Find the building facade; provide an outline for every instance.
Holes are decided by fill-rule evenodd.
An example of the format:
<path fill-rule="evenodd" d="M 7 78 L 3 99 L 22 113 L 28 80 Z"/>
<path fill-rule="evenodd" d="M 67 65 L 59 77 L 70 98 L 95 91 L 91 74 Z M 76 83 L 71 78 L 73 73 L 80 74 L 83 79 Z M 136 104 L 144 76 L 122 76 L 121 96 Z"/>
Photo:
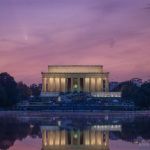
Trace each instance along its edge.
<path fill-rule="evenodd" d="M 50 150 L 59 149 L 64 150 L 69 149 L 67 150 L 74 149 L 83 149 L 94 150 L 92 149 L 99 150 L 109 150 L 109 132 L 112 131 L 121 131 L 121 125 L 96 125 L 94 126 L 93 126 L 83 130 L 79 129 L 74 129 L 68 130 L 64 129 L 60 129 L 60 127 L 56 126 L 43 126 L 41 127 L 42 137 L 42 150 Z"/>
<path fill-rule="evenodd" d="M 103 71 L 103 66 L 99 65 L 51 65 L 53 66 L 48 66 L 48 72 L 42 72 L 42 92 L 43 94 L 55 92 L 75 92 L 73 91 L 82 92 L 108 92 L 109 90 L 109 81 L 108 79 L 109 73 Z"/>

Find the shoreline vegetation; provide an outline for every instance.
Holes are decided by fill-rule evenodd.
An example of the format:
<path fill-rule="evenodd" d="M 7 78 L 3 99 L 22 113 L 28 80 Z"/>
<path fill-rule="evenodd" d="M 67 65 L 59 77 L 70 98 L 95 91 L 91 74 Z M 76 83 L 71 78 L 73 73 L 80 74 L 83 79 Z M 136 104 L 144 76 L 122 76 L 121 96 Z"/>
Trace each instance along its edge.
<path fill-rule="evenodd" d="M 41 98 L 40 95 L 42 87 L 42 85 L 40 84 L 33 84 L 29 86 L 22 82 L 16 82 L 14 78 L 10 75 L 8 73 L 4 72 L 5 73 L 0 73 L 0 111 L 7 110 L 7 111 L 12 110 L 20 110 L 15 107 L 19 105 L 17 104 L 21 104 L 22 106 L 21 110 L 26 111 L 30 111 L 30 109 L 33 111 L 42 111 L 45 109 L 46 111 L 55 112 L 78 112 L 76 111 L 83 112 L 98 112 L 110 110 L 115 111 L 124 111 L 133 110 L 131 111 L 140 110 L 150 110 L 150 83 L 149 81 L 145 82 L 139 86 L 130 81 L 121 82 L 113 89 L 110 91 L 117 91 L 122 92 L 122 97 L 121 99 L 111 98 L 106 99 L 100 98 L 97 99 L 93 98 L 87 96 L 86 93 L 81 93 L 77 95 L 74 92 L 71 96 L 70 101 L 67 101 L 67 99 L 62 100 L 64 101 L 59 101 L 55 98 L 49 99 L 51 98 L 47 98 L 47 100 Z M 68 98 L 67 95 L 66 93 L 66 98 Z M 43 109 L 41 109 L 42 107 L 43 105 Z M 28 108 L 29 105 L 29 110 Z"/>
<path fill-rule="evenodd" d="M 98 116 L 109 115 L 107 116 L 112 115 L 122 115 L 119 117 L 123 116 L 127 116 L 127 118 L 129 114 L 132 118 L 132 115 L 143 115 L 150 116 L 150 110 L 146 110 L 130 111 L 116 111 L 108 110 L 96 112 L 68 112 L 62 111 L 58 112 L 44 111 L 20 111 L 12 110 L 14 111 L 7 110 L 9 111 L 0 111 L 0 116 L 7 115 L 13 115 L 26 116 L 31 115 L 33 117 L 39 117 L 37 116 L 46 117 L 47 115 L 54 116 L 64 116 L 65 115 L 69 116 L 73 116 L 78 117 L 78 114 L 80 118 L 82 116 L 80 115 L 93 116 Z"/>

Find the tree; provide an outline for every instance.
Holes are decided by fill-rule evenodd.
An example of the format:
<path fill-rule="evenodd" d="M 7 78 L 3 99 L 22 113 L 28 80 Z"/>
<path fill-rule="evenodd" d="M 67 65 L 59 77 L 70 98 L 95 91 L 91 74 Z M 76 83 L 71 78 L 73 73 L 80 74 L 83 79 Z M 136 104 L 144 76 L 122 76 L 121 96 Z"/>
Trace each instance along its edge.
<path fill-rule="evenodd" d="M 18 92 L 17 88 L 17 84 L 13 77 L 8 74 L 9 73 L 3 72 L 5 73 L 1 73 L 0 76 L 0 94 L 1 92 L 0 101 L 0 105 L 5 106 L 11 106 L 17 102 L 17 96 Z"/>
<path fill-rule="evenodd" d="M 138 93 L 137 94 L 137 100 L 135 101 L 138 106 L 146 108 L 150 107 L 150 83 L 146 83 L 142 84 L 142 85 Z"/>
<path fill-rule="evenodd" d="M 1 84 L 0 85 L 0 105 L 5 105 L 5 104 L 7 100 L 7 96 L 5 90 Z"/>
<path fill-rule="evenodd" d="M 114 91 L 118 91 L 122 92 L 122 97 L 128 99 L 135 99 L 136 97 L 136 95 L 140 88 L 130 81 L 124 81 L 126 82 L 121 82 L 115 89 Z"/>
<path fill-rule="evenodd" d="M 123 84 L 122 89 L 122 96 L 123 98 L 136 99 L 137 98 L 137 94 L 140 88 L 131 82 L 129 81 L 130 82 L 125 82 L 127 83 Z"/>
<path fill-rule="evenodd" d="M 31 96 L 31 89 L 25 84 L 23 82 L 19 82 L 17 85 L 18 91 L 18 97 L 20 100 L 27 99 Z"/>
<path fill-rule="evenodd" d="M 33 83 L 30 87 L 32 95 L 35 97 L 38 97 L 39 96 L 41 92 L 41 88 L 40 84 L 38 85 L 34 84 Z"/>
<path fill-rule="evenodd" d="M 145 83 L 141 85 L 141 87 L 138 86 L 130 81 L 125 81 L 127 82 L 123 82 L 118 85 L 118 87 L 116 87 L 115 91 L 121 91 L 122 93 L 122 97 L 123 99 L 132 100 L 135 104 L 137 107 L 142 108 L 149 108 L 150 106 L 150 83 Z"/>

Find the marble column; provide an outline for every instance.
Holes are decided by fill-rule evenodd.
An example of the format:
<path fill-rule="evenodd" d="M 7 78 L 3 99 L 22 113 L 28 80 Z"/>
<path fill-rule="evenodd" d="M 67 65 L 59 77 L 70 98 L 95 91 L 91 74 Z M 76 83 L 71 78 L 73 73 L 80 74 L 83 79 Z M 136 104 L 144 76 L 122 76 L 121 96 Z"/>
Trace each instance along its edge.
<path fill-rule="evenodd" d="M 95 145 L 95 131 L 93 130 L 91 130 L 91 136 L 90 141 L 91 139 L 91 145 Z"/>
<path fill-rule="evenodd" d="M 61 92 L 65 92 L 66 88 L 65 82 L 66 84 L 65 78 L 60 78 L 60 90 Z"/>
<path fill-rule="evenodd" d="M 50 145 L 54 145 L 55 134 L 54 131 L 49 131 L 50 140 L 49 143 Z"/>
<path fill-rule="evenodd" d="M 51 145 L 50 141 L 51 139 L 50 131 L 47 131 L 47 138 L 48 136 L 47 141 L 48 145 Z"/>
<path fill-rule="evenodd" d="M 59 79 L 59 92 L 62 92 L 62 88 L 61 81 L 61 76 Z"/>
<path fill-rule="evenodd" d="M 67 88 L 66 82 L 67 78 L 64 78 L 64 84 L 63 82 L 64 85 L 63 90 L 64 88 L 63 92 L 66 92 L 67 91 L 66 86 Z"/>
<path fill-rule="evenodd" d="M 95 92 L 98 92 L 97 79 L 96 77 L 95 80 Z"/>
<path fill-rule="evenodd" d="M 80 86 L 80 78 L 78 78 L 78 91 L 79 93 L 81 89 Z"/>
<path fill-rule="evenodd" d="M 97 84 L 96 82 L 97 86 L 97 92 L 101 92 L 101 78 L 97 78 Z"/>
<path fill-rule="evenodd" d="M 55 78 L 55 92 L 59 92 L 59 78 Z"/>
<path fill-rule="evenodd" d="M 47 81 L 48 85 L 48 92 L 51 92 L 51 87 L 50 82 L 50 78 L 46 79 L 49 81 Z"/>
<path fill-rule="evenodd" d="M 85 86 L 86 92 L 89 92 L 90 90 L 90 78 L 86 78 L 85 82 Z"/>
<path fill-rule="evenodd" d="M 56 87 L 55 82 L 55 78 L 53 78 L 53 92 L 56 92 Z"/>
<path fill-rule="evenodd" d="M 61 82 L 60 78 L 61 80 L 60 76 L 58 79 L 58 83 L 59 87 L 58 85 L 59 89 L 58 87 L 58 92 L 61 92 Z"/>
<path fill-rule="evenodd" d="M 86 145 L 90 145 L 90 137 L 89 130 L 85 130 L 87 131 L 84 131 L 84 144 Z"/>
<path fill-rule="evenodd" d="M 90 85 L 91 83 L 90 88 L 91 86 L 90 90 L 91 92 L 95 92 L 95 78 L 91 78 L 91 80 Z"/>
<path fill-rule="evenodd" d="M 50 78 L 49 81 L 50 79 L 50 91 L 53 92 L 54 90 L 54 78 Z"/>
<path fill-rule="evenodd" d="M 97 90 L 97 84 L 96 86 L 97 82 L 97 78 L 94 78 L 95 82 L 94 80 L 95 83 L 94 90 L 95 93 Z"/>
<path fill-rule="evenodd" d="M 46 86 L 47 82 L 47 78 L 44 77 L 42 80 L 43 80 L 43 92 L 47 92 Z"/>
<path fill-rule="evenodd" d="M 97 131 L 97 145 L 101 145 L 102 143 L 102 135 L 101 131 Z"/>
<path fill-rule="evenodd" d="M 89 92 L 91 92 L 91 78 L 89 78 Z"/>
<path fill-rule="evenodd" d="M 53 92 L 56 92 L 56 89 L 55 78 L 53 78 Z"/>
<path fill-rule="evenodd" d="M 66 133 L 64 129 L 63 131 L 61 131 L 60 144 L 62 145 L 66 145 Z"/>
<path fill-rule="evenodd" d="M 60 131 L 55 131 L 55 145 L 58 145 L 56 146 L 60 145 Z"/>
<path fill-rule="evenodd" d="M 102 83 L 101 81 L 102 92 L 104 92 L 105 91 L 104 86 L 104 79 L 103 78 L 101 79 Z"/>
<path fill-rule="evenodd" d="M 46 131 L 45 129 L 44 129 L 42 132 L 42 143 L 45 147 L 47 144 Z"/>

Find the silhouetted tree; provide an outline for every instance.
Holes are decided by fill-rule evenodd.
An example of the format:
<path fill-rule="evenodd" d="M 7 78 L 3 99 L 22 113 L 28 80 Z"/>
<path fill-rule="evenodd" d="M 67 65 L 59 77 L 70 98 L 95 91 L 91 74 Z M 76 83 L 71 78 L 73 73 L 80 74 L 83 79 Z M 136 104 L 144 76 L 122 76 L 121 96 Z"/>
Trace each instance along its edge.
<path fill-rule="evenodd" d="M 149 108 L 150 106 L 150 83 L 145 83 L 141 85 L 141 87 L 138 86 L 130 81 L 125 81 L 127 82 L 123 82 L 118 85 L 115 89 L 114 91 L 121 91 L 122 93 L 122 98 L 134 101 L 135 105 L 140 108 Z"/>
<path fill-rule="evenodd" d="M 3 86 L 0 84 L 0 105 L 3 105 L 1 106 L 6 105 L 7 97 L 7 95 Z"/>
<path fill-rule="evenodd" d="M 138 106 L 147 108 L 150 107 L 150 83 L 144 83 L 141 87 L 139 91 L 137 93 L 137 100 L 135 102 L 137 106 L 138 104 Z"/>
<path fill-rule="evenodd" d="M 13 77 L 9 75 L 9 74 L 5 72 L 6 73 L 1 73 L 0 76 L 0 92 L 2 93 L 0 101 L 0 105 L 3 106 L 11 106 L 17 102 L 17 97 L 18 93 L 17 84 Z"/>
<path fill-rule="evenodd" d="M 35 97 L 38 97 L 39 96 L 41 92 L 41 87 L 39 83 L 39 85 L 35 84 L 32 84 L 30 87 L 32 95 Z"/>
<path fill-rule="evenodd" d="M 140 88 L 136 86 L 136 85 L 129 81 L 130 82 L 126 82 L 122 83 L 122 90 L 121 88 L 122 93 L 122 97 L 124 98 L 128 98 L 129 100 L 129 98 L 134 99 L 138 96 L 136 95 Z"/>
<path fill-rule="evenodd" d="M 31 89 L 25 84 L 23 82 L 19 82 L 17 85 L 18 91 L 18 97 L 20 100 L 27 99 L 31 96 Z"/>

